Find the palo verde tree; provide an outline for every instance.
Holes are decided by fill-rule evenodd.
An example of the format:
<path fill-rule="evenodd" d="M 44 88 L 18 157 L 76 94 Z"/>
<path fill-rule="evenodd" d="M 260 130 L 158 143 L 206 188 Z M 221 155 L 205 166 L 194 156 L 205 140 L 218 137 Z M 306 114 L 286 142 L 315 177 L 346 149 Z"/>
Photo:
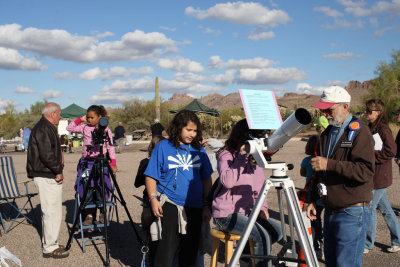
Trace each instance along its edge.
<path fill-rule="evenodd" d="M 387 110 L 388 114 L 400 107 L 400 50 L 393 50 L 391 56 L 391 62 L 380 61 L 375 71 L 377 78 L 372 81 L 372 85 L 371 92 L 368 98 L 378 98 L 382 100 Z"/>

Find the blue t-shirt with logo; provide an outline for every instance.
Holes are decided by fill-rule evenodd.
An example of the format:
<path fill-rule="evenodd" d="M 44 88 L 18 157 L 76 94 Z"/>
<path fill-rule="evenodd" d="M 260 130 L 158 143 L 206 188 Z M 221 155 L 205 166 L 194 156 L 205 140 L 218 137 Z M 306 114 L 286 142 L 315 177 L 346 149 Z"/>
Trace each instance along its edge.
<path fill-rule="evenodd" d="M 206 152 L 204 148 L 198 150 L 187 144 L 182 144 L 178 149 L 167 139 L 159 142 L 154 149 L 151 155 L 148 165 L 144 174 L 158 181 L 157 187 L 157 191 L 167 195 L 170 200 L 179 205 L 188 207 L 203 208 L 203 185 L 202 180 L 210 177 L 213 171 Z"/>

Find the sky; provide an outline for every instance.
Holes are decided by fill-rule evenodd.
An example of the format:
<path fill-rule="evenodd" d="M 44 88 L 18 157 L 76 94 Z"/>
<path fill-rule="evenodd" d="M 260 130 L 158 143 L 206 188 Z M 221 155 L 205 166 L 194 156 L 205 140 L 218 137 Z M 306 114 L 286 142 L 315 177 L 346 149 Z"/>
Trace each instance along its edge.
<path fill-rule="evenodd" d="M 85 108 L 93 104 L 119 108 L 124 102 L 136 99 L 149 100 L 154 98 L 155 78 L 159 77 L 160 96 L 167 101 L 174 93 L 185 94 L 198 98 L 214 92 L 224 95 L 236 92 L 240 89 L 271 90 L 279 97 L 288 92 L 313 94 L 319 95 L 324 88 L 333 85 L 345 86 L 350 80 L 365 81 L 376 77 L 375 70 L 381 61 L 390 62 L 393 49 L 400 50 L 400 0 L 385 1 L 317 0 L 296 1 L 282 0 L 263 1 L 155 0 L 138 1 L 130 0 L 70 0 L 66 1 L 42 0 L 0 0 L 0 113 L 10 102 L 18 110 L 23 111 L 38 101 L 57 102 L 63 108 L 75 103 Z"/>

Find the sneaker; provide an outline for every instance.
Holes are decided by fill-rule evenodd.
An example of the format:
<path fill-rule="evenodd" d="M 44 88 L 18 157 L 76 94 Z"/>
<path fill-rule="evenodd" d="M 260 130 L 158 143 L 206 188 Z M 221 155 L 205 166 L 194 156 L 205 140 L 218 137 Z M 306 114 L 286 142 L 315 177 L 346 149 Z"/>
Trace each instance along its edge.
<path fill-rule="evenodd" d="M 364 247 L 363 254 L 367 254 L 371 251 L 369 249 L 365 248 Z"/>
<path fill-rule="evenodd" d="M 394 253 L 400 251 L 400 246 L 394 246 L 396 245 L 392 246 L 388 248 L 387 247 L 387 252 L 392 253 Z"/>
<path fill-rule="evenodd" d="M 90 214 L 88 214 L 82 224 L 85 226 L 88 226 L 93 224 L 93 216 Z"/>

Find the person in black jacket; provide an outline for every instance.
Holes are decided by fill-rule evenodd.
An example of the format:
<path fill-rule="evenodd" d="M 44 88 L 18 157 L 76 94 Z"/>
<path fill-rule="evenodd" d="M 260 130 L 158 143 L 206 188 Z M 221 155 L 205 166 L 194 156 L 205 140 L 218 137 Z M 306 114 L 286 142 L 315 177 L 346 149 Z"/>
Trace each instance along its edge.
<path fill-rule="evenodd" d="M 58 104 L 50 102 L 46 104 L 42 112 L 43 116 L 34 127 L 30 135 L 26 169 L 29 178 L 33 178 L 36 186 L 39 192 L 42 212 L 42 233 L 43 257 L 48 258 L 64 258 L 70 255 L 64 247 L 59 245 L 57 241 L 61 224 L 62 216 L 62 198 L 63 170 L 63 160 L 60 141 L 57 130 L 58 123 L 61 118 L 61 110 Z"/>

